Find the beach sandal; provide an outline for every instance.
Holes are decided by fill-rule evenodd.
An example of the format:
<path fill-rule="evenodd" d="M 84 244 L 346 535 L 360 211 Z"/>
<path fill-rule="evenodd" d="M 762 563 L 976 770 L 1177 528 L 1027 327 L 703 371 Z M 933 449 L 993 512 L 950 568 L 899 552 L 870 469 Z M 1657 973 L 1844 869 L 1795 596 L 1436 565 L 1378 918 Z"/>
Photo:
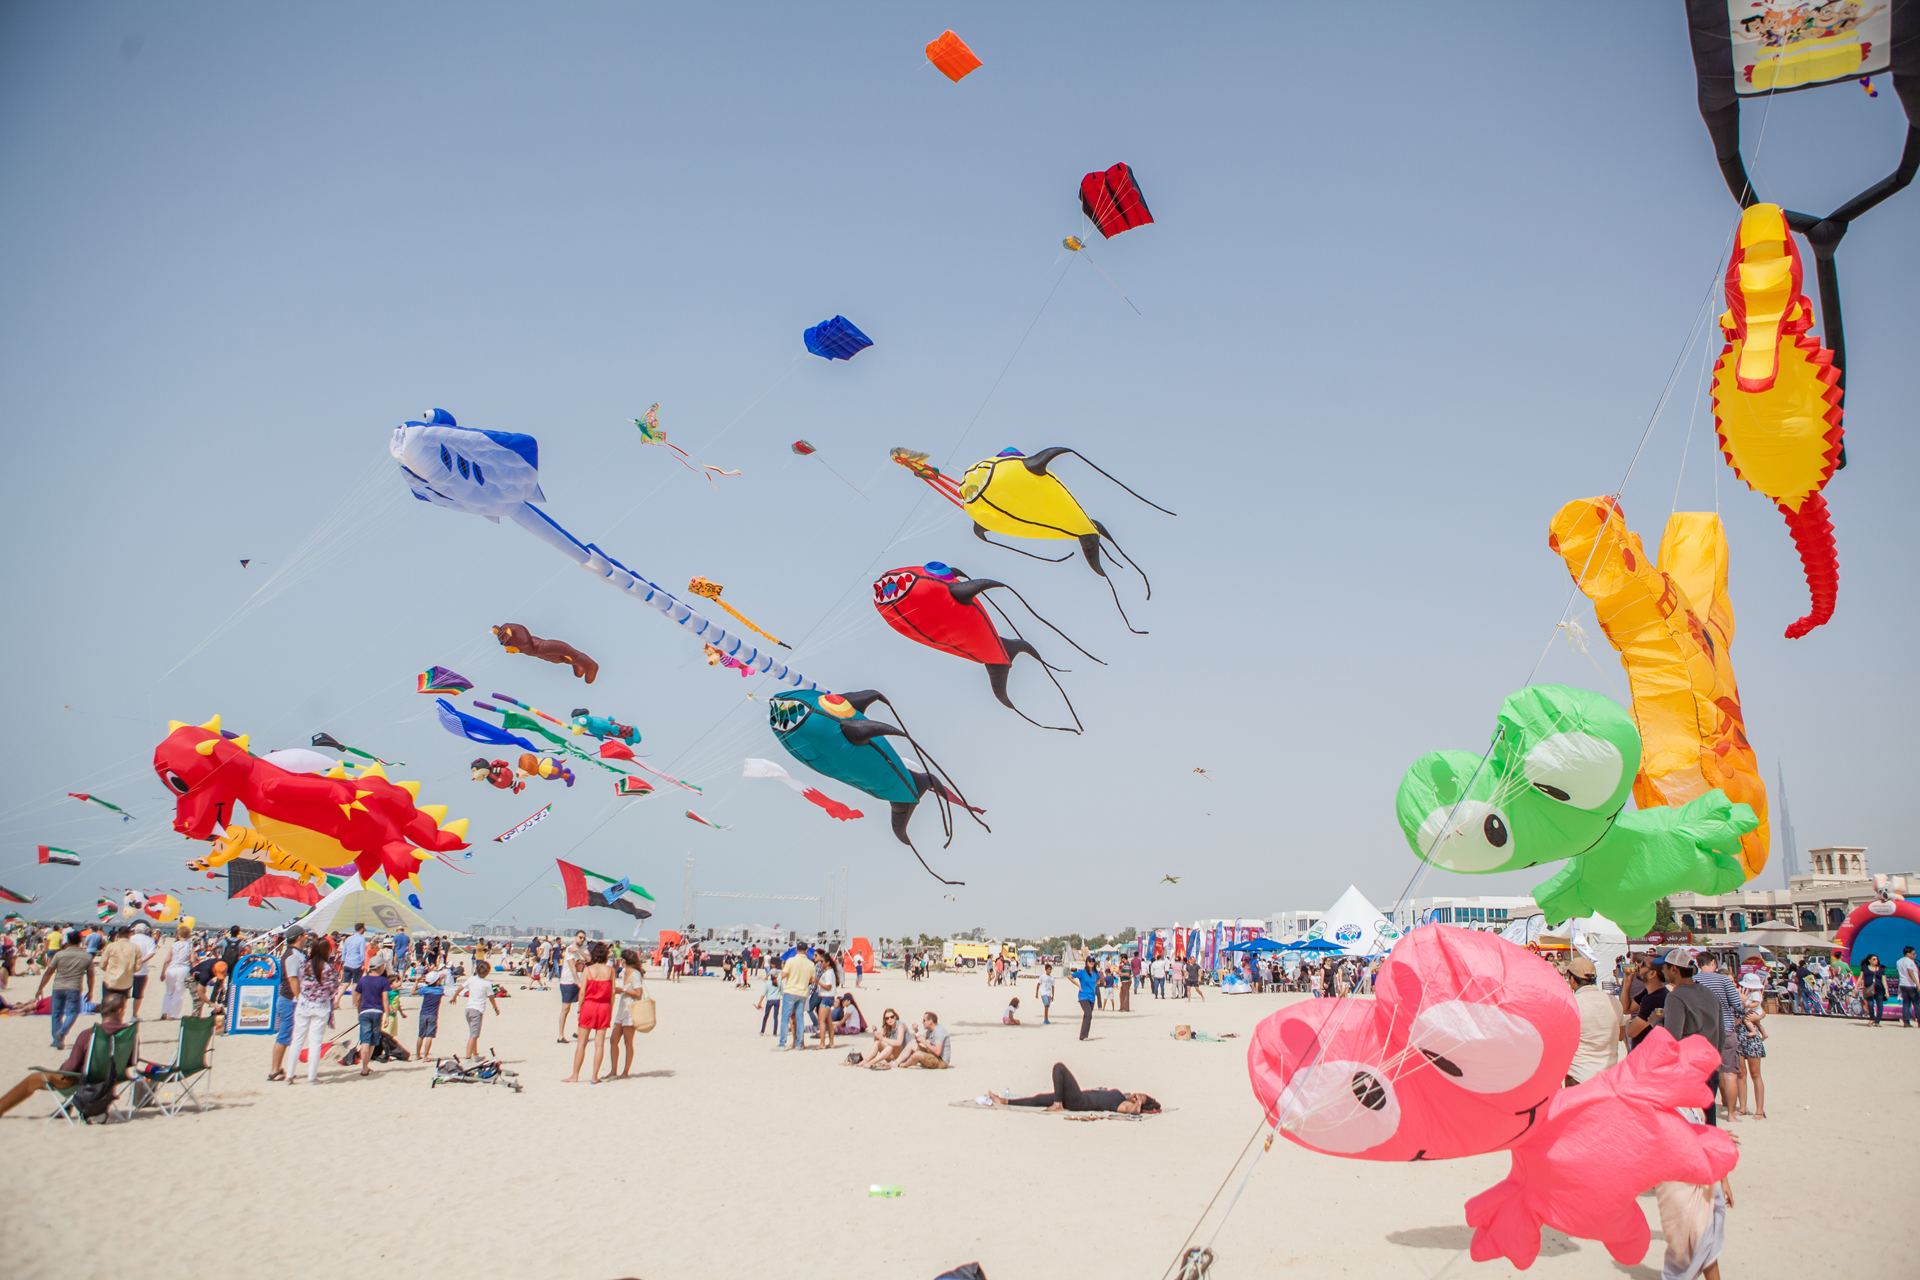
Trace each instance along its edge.
<path fill-rule="evenodd" d="M 274 1082 L 284 1080 L 286 1075 L 285 1070 L 276 1070 L 267 1077 L 268 1082 Z"/>

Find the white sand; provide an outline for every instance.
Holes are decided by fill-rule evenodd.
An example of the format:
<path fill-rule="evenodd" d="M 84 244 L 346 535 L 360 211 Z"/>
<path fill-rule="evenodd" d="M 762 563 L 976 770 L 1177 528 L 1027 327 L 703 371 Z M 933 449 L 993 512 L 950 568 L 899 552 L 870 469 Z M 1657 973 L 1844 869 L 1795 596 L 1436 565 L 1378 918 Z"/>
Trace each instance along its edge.
<path fill-rule="evenodd" d="M 35 1098 L 0 1122 L 7 1179 L 0 1224 L 0 1273 L 12 1280 L 119 1275 L 132 1268 L 176 1277 L 253 1276 L 269 1265 L 316 1273 L 480 1277 L 930 1277 L 973 1259 L 995 1280 L 1160 1277 L 1260 1118 L 1244 1072 L 1245 1036 L 1260 1017 L 1295 997 L 1218 995 L 1189 1004 L 1143 998 L 1130 1015 L 1096 1015 L 1094 1040 L 1076 1044 L 1077 1012 L 1050 1027 L 999 1025 L 1008 992 L 977 977 L 937 976 L 922 985 L 884 975 L 856 993 L 866 1013 L 938 1011 L 955 1036 L 956 1070 L 871 1073 L 840 1066 L 846 1051 L 775 1054 L 746 993 L 713 979 L 647 983 L 660 1005 L 660 1028 L 641 1039 L 639 1077 L 599 1086 L 562 1084 L 572 1051 L 553 1042 L 558 994 L 517 990 L 482 1038 L 523 1074 L 525 1093 L 475 1086 L 430 1088 L 428 1065 L 377 1066 L 370 1080 L 330 1066 L 316 1089 L 267 1084 L 268 1037 L 217 1040 L 213 1111 L 72 1131 Z M 1920 1275 L 1920 1030 L 1784 1017 L 1770 1019 L 1770 1119 L 1734 1125 L 1743 1147 L 1723 1264 L 1727 1278 L 1837 1276 L 1855 1280 Z M 1503 1176 L 1506 1157 L 1390 1166 L 1315 1155 L 1276 1140 L 1215 1243 L 1217 1280 L 1267 1275 L 1508 1276 L 1512 1267 L 1468 1260 L 1462 1202 Z M 1138 1123 L 957 1110 L 946 1104 L 987 1090 L 1044 1091 L 1053 1061 L 1067 1061 L 1082 1084 L 1149 1090 L 1177 1111 Z M 1600 1245 L 1550 1234 L 1533 1277 L 1658 1276 L 1661 1248 L 1652 1197 L 1646 1198 L 1655 1244 L 1642 1267 L 1616 1268 Z M 46 1018 L 0 1019 L 0 1077 L 8 1084 L 49 1056 Z M 1168 1032 L 1178 1022 L 1243 1037 L 1223 1044 L 1175 1042 Z M 153 1026 L 147 1056 L 169 1058 L 172 1028 Z M 904 1185 L 900 1199 L 869 1198 L 872 1183 Z M 1039 1012 L 1029 981 L 1017 991 L 1035 1023 Z"/>

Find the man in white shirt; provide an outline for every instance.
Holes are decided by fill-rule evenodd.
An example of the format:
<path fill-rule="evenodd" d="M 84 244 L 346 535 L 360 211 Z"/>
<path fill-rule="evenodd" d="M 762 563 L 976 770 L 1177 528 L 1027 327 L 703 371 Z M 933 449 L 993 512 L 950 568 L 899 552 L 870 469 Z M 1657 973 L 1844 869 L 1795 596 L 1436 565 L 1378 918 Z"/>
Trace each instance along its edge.
<path fill-rule="evenodd" d="M 1920 963 L 1916 962 L 1916 948 L 1910 945 L 1905 947 L 1896 967 L 1902 1005 L 1902 1026 L 1907 1027 L 1920 1022 Z"/>
<path fill-rule="evenodd" d="M 1156 958 L 1149 964 L 1149 973 L 1151 992 L 1155 999 L 1164 998 L 1164 988 L 1167 964 L 1163 958 Z"/>
<path fill-rule="evenodd" d="M 474 975 L 466 980 L 463 990 L 466 1000 L 465 1010 L 469 1033 L 465 1057 L 478 1058 L 480 1032 L 487 1005 L 491 1001 L 494 1014 L 500 1013 L 497 998 L 493 994 L 493 984 L 489 977 L 490 967 L 485 960 L 476 962 Z"/>
<path fill-rule="evenodd" d="M 1564 1084 L 1569 1087 L 1583 1082 L 1617 1062 L 1621 1035 L 1621 1012 L 1616 1002 L 1597 986 L 1594 962 L 1577 954 L 1568 963 L 1566 975 L 1573 992 L 1580 1019 L 1580 1035 L 1579 1046 L 1569 1065 Z"/>
<path fill-rule="evenodd" d="M 157 950 L 148 923 L 142 919 L 134 924 L 132 940 L 139 954 L 133 979 L 132 992 L 125 1017 L 127 1022 L 138 1021 L 138 1012 L 147 985 L 149 964 Z"/>

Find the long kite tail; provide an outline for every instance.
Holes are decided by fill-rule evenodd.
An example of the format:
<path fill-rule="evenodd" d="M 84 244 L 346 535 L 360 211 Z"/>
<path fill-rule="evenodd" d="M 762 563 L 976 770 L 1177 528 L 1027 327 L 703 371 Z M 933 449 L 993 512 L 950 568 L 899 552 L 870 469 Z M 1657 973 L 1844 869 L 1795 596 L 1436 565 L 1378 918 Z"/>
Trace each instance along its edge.
<path fill-rule="evenodd" d="M 781 647 L 790 647 L 785 642 L 770 634 L 747 618 L 735 608 L 724 600 L 713 596 L 715 603 L 733 617 L 751 630 Z"/>
<path fill-rule="evenodd" d="M 1837 600 L 1838 579 L 1837 550 L 1828 508 L 1821 493 L 1815 491 L 1805 499 L 1797 513 L 1780 503 L 1778 508 L 1785 520 L 1801 559 L 1809 588 L 1811 604 L 1810 612 L 1786 628 L 1785 637 L 1791 639 L 1802 638 L 1831 619 Z"/>

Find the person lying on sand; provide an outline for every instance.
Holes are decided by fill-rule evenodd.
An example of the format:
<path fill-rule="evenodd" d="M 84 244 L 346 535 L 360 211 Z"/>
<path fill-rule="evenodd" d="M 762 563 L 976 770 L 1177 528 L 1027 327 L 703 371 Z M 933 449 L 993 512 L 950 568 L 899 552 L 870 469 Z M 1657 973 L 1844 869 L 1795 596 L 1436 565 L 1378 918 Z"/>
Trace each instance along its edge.
<path fill-rule="evenodd" d="M 1161 1105 L 1150 1095 L 1138 1092 L 1126 1093 L 1110 1088 L 1081 1089 L 1067 1067 L 1061 1063 L 1055 1063 L 1052 1069 L 1053 1091 L 1024 1098 L 1003 1098 L 989 1091 L 986 1095 L 992 1105 L 1034 1107 L 1052 1111 L 1089 1112 L 1112 1112 L 1122 1114 L 1153 1114 L 1161 1111 Z"/>

